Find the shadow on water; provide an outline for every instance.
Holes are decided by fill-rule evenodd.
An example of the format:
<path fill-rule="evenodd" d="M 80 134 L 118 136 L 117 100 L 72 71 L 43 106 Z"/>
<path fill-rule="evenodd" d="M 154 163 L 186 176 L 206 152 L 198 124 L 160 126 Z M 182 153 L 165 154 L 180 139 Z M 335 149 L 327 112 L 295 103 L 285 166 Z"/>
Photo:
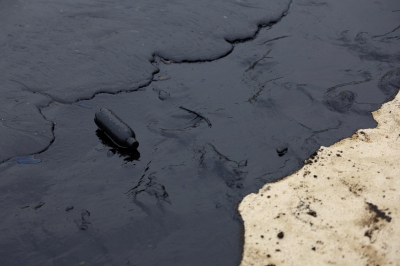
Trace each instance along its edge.
<path fill-rule="evenodd" d="M 98 137 L 102 144 L 110 148 L 108 152 L 107 151 L 107 156 L 110 157 L 114 156 L 116 153 L 119 157 L 123 157 L 125 162 L 128 162 L 139 161 L 140 157 L 140 153 L 137 149 L 133 150 L 119 147 L 102 131 L 98 129 L 97 131 L 96 129 L 96 136 Z"/>

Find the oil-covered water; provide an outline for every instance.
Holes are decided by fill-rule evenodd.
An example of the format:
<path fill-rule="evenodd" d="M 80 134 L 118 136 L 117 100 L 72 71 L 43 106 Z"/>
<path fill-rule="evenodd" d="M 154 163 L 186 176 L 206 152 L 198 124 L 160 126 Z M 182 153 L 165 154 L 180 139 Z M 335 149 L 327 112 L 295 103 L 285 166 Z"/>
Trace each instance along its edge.
<path fill-rule="evenodd" d="M 140 3 L 93 1 L 67 2 L 19 2 L 3 1 L 0 5 L 4 35 L 1 40 L 4 56 L 1 62 L 2 123 L 0 128 L 2 156 L 0 190 L 1 217 L 0 260 L 4 265 L 234 265 L 240 262 L 242 247 L 242 222 L 236 206 L 244 196 L 300 168 L 304 161 L 321 145 L 328 145 L 352 134 L 356 129 L 376 126 L 370 112 L 395 95 L 399 86 L 399 4 L 395 1 L 320 2 L 300 0 L 289 5 L 289 1 L 223 1 Z M 96 112 L 102 108 L 109 108 L 134 130 L 140 145 L 135 154 L 120 149 L 99 132 L 93 120 Z"/>

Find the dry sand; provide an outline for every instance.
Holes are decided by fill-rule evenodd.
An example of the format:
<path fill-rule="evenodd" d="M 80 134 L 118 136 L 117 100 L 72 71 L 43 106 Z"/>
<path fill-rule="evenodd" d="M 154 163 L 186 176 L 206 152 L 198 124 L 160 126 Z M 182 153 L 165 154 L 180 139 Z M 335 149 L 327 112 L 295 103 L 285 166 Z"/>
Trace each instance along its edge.
<path fill-rule="evenodd" d="M 239 207 L 245 226 L 245 241 L 243 258 L 241 265 L 382 265 L 400 265 L 400 137 L 400 93 L 394 100 L 383 105 L 382 108 L 373 113 L 374 118 L 378 123 L 377 128 L 359 130 L 350 138 L 345 139 L 329 147 L 321 147 L 318 152 L 306 161 L 304 167 L 297 172 L 275 183 L 266 184 L 257 194 L 251 194 L 244 198 Z"/>

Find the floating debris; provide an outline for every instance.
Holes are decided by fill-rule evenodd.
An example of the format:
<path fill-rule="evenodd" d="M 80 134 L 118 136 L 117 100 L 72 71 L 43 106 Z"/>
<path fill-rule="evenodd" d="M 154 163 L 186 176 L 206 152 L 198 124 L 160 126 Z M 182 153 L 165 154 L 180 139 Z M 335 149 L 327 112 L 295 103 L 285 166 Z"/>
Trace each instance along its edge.
<path fill-rule="evenodd" d="M 209 119 L 200 114 L 196 112 L 186 108 L 182 106 L 179 107 L 179 108 L 184 110 L 190 113 L 192 113 L 196 115 L 202 119 L 203 119 L 207 122 L 209 127 L 210 127 L 211 129 L 212 125 Z"/>
<path fill-rule="evenodd" d="M 35 160 L 34 155 L 29 155 L 27 156 L 20 156 L 14 157 L 8 160 L 8 162 L 15 162 L 19 164 L 36 164 L 41 162 L 41 159 L 36 159 Z"/>
<path fill-rule="evenodd" d="M 134 131 L 113 112 L 110 110 L 103 107 L 100 111 L 96 112 L 94 120 L 99 129 L 103 131 L 115 144 L 122 148 L 127 148 L 135 150 L 140 145 L 136 138 Z"/>
<path fill-rule="evenodd" d="M 163 63 L 168 65 L 172 63 L 174 62 L 171 60 L 167 60 L 160 58 Z"/>
<path fill-rule="evenodd" d="M 66 209 L 67 212 L 71 211 L 72 209 L 73 211 L 74 206 L 67 206 Z"/>
<path fill-rule="evenodd" d="M 160 90 L 158 93 L 158 95 L 159 99 L 163 101 L 170 97 L 170 93 L 163 91 L 165 90 Z"/>
<path fill-rule="evenodd" d="M 46 204 L 43 202 L 39 202 L 41 203 L 37 203 L 39 204 L 32 208 L 35 210 L 39 209 L 40 208 L 44 205 Z"/>
<path fill-rule="evenodd" d="M 56 101 L 53 102 L 53 103 L 59 106 L 63 106 L 64 104 L 60 102 Z"/>
<path fill-rule="evenodd" d="M 158 79 L 160 81 L 168 80 L 172 77 L 168 76 L 159 76 Z"/>
<path fill-rule="evenodd" d="M 159 77 L 155 77 L 154 76 L 153 81 L 163 81 L 171 79 L 171 77 L 169 76 L 157 76 Z"/>
<path fill-rule="evenodd" d="M 87 109 L 92 109 L 92 107 L 88 105 L 82 103 L 78 103 L 77 106 Z"/>
<path fill-rule="evenodd" d="M 91 224 L 88 220 L 90 216 L 90 212 L 86 210 L 84 210 L 81 214 L 81 219 L 74 220 L 78 228 L 82 230 L 87 230 L 89 229 L 89 225 Z"/>
<path fill-rule="evenodd" d="M 276 150 L 277 153 L 279 157 L 280 157 L 284 156 L 287 152 L 288 151 L 288 147 L 286 146 L 280 146 L 282 147 L 278 147 Z"/>

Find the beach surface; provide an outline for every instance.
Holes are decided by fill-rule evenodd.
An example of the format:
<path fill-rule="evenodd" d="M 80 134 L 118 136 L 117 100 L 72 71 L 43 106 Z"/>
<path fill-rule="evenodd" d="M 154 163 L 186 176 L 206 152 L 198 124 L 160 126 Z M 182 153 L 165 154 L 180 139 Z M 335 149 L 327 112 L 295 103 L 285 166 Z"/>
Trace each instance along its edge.
<path fill-rule="evenodd" d="M 295 173 L 279 181 L 265 185 L 258 193 L 246 196 L 239 206 L 239 210 L 244 220 L 245 228 L 245 238 L 244 253 L 241 265 L 400 265 L 400 209 L 398 203 L 400 199 L 400 180 L 398 176 L 400 155 L 400 94 L 395 99 L 373 113 L 374 118 L 378 123 L 378 127 L 371 129 L 360 129 L 354 135 L 328 147 L 322 147 L 305 162 L 305 166 Z"/>

